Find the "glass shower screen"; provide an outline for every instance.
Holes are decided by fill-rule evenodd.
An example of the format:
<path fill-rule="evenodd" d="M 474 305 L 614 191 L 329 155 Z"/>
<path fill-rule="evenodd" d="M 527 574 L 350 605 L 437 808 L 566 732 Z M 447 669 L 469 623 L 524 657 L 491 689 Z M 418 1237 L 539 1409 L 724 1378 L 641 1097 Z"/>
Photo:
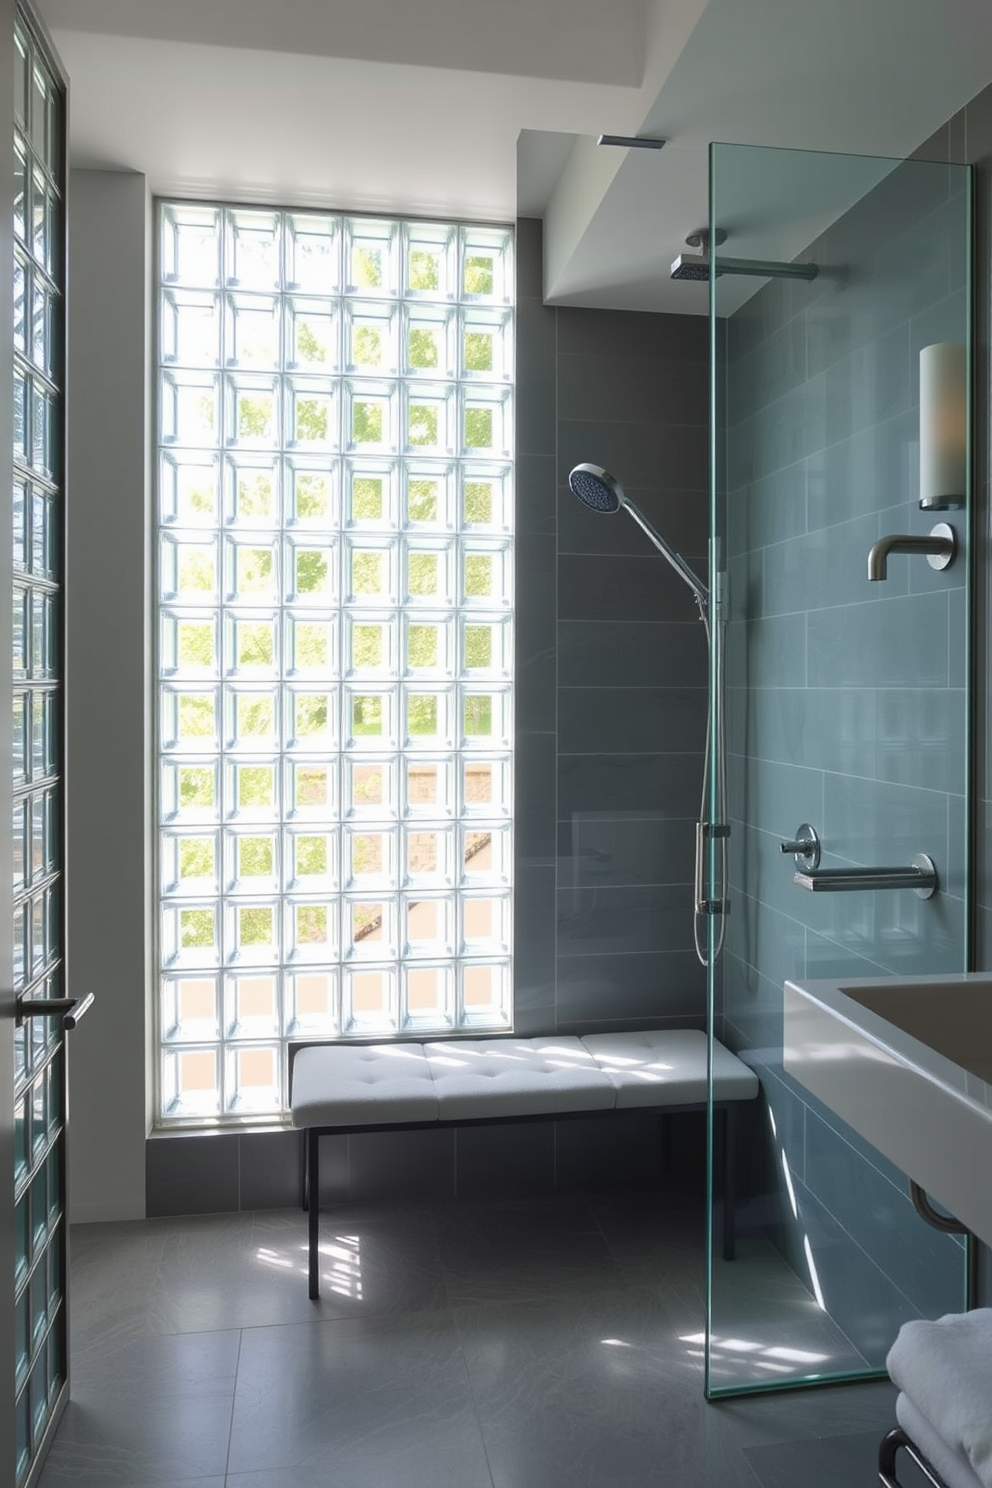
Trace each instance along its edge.
<path fill-rule="evenodd" d="M 711 1192 L 706 1361 L 708 1396 L 878 1375 L 902 1321 L 959 1309 L 965 1305 L 966 1254 L 962 1240 L 927 1227 L 911 1206 L 907 1178 L 790 1078 L 783 1066 L 783 983 L 792 979 L 966 970 L 967 938 L 968 510 L 919 510 L 920 352 L 936 343 L 956 343 L 966 367 L 970 332 L 970 173 L 966 167 L 715 144 L 711 149 L 712 337 L 711 586 L 720 608 L 711 669 L 712 749 L 725 748 L 729 861 L 724 947 L 709 969 L 710 1027 L 757 1072 L 761 1093 L 738 1113 L 734 1260 L 722 1254 L 722 1193 Z M 821 837 L 824 868 L 903 864 L 926 852 L 936 862 L 941 890 L 926 901 L 907 889 L 812 893 L 795 884 L 796 862 L 780 845 L 796 838 L 802 823 Z M 917 554 L 892 556 L 885 582 L 867 581 L 868 549 L 884 533 L 924 534 L 941 518 L 953 524 L 964 552 L 942 573 Z M 714 847 L 708 894 L 721 898 Z M 715 952 L 719 919 L 712 917 L 709 942 Z"/>

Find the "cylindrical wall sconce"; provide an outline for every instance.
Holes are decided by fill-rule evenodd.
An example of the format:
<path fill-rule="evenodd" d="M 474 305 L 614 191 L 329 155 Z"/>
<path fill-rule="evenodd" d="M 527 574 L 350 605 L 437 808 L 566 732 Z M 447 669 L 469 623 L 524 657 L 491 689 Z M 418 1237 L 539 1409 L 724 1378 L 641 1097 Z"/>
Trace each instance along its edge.
<path fill-rule="evenodd" d="M 967 373 L 965 344 L 958 342 L 942 342 L 921 348 L 920 356 L 920 507 L 926 510 L 943 510 L 961 508 L 965 503 L 967 472 Z"/>

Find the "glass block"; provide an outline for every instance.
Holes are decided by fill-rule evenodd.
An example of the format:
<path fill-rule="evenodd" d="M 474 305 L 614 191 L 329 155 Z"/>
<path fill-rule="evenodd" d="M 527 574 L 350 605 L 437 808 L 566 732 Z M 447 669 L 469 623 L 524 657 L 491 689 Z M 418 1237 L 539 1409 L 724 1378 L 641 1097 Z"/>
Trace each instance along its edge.
<path fill-rule="evenodd" d="M 344 389 L 344 440 L 348 452 L 394 452 L 398 442 L 398 392 L 394 384 L 370 381 L 348 382 Z"/>
<path fill-rule="evenodd" d="M 269 529 L 279 521 L 279 465 L 270 458 L 245 456 L 240 453 L 225 460 L 225 520 L 229 523 L 241 527 Z"/>
<path fill-rule="evenodd" d="M 346 676 L 360 678 L 397 677 L 399 669 L 398 627 L 392 616 L 376 616 L 372 611 L 348 614 L 345 619 L 345 646 L 344 667 Z"/>
<path fill-rule="evenodd" d="M 339 671 L 338 649 L 338 625 L 336 619 L 317 619 L 305 613 L 286 612 L 284 624 L 286 639 L 286 655 L 285 666 L 287 674 L 292 677 L 308 676 L 322 679 L 337 675 Z"/>
<path fill-rule="evenodd" d="M 454 228 L 445 224 L 409 223 L 404 226 L 403 236 L 404 266 L 403 292 L 407 297 L 442 300 L 454 298 L 458 293 L 457 274 L 458 235 Z"/>
<path fill-rule="evenodd" d="M 454 1027 L 454 979 L 451 966 L 414 964 L 402 967 L 401 1012 L 401 1027 L 405 1030 L 441 1030 Z"/>
<path fill-rule="evenodd" d="M 391 897 L 369 895 L 362 897 L 349 896 L 342 900 L 343 928 L 342 949 L 345 958 L 362 957 L 382 960 L 395 958 L 397 952 L 397 905 Z"/>
<path fill-rule="evenodd" d="M 14 348 L 27 358 L 29 349 L 30 289 L 31 271 L 23 258 L 15 254 L 13 307 L 14 323 Z"/>
<path fill-rule="evenodd" d="M 511 746 L 510 727 L 510 694 L 507 688 L 492 687 L 487 689 L 464 686 L 460 690 L 460 705 L 461 744 L 463 748 L 507 749 Z"/>
<path fill-rule="evenodd" d="M 51 276 L 55 277 L 60 248 L 62 211 L 60 202 L 55 192 L 45 179 L 41 171 L 36 167 L 33 173 L 31 198 L 33 227 L 33 240 L 32 249 L 34 258 Z"/>
<path fill-rule="evenodd" d="M 397 522 L 397 471 L 392 462 L 353 458 L 348 460 L 345 469 L 345 524 L 352 529 L 370 529 L 374 531 L 394 530 Z"/>
<path fill-rule="evenodd" d="M 230 604 L 268 605 L 276 601 L 278 594 L 278 544 L 270 540 L 253 539 L 239 534 L 226 538 L 224 557 L 226 599 Z"/>
<path fill-rule="evenodd" d="M 28 618 L 29 596 L 25 590 L 15 587 L 12 598 L 12 660 L 15 677 L 26 677 L 29 669 L 29 646 L 30 630 Z"/>
<path fill-rule="evenodd" d="M 345 570 L 346 602 L 352 605 L 370 606 L 379 609 L 394 605 L 396 598 L 397 576 L 396 550 L 393 544 L 356 538 L 345 539 Z"/>
<path fill-rule="evenodd" d="M 225 878 L 226 891 L 233 894 L 255 896 L 276 891 L 279 885 L 279 834 L 274 831 L 230 831 L 225 834 L 225 851 L 226 855 Z"/>
<path fill-rule="evenodd" d="M 227 1038 L 264 1038 L 276 1035 L 279 1031 L 280 1015 L 278 977 L 274 974 L 232 974 L 225 978 L 225 1025 Z"/>
<path fill-rule="evenodd" d="M 246 447 L 254 446 L 268 448 L 277 446 L 280 435 L 279 404 L 279 385 L 277 379 L 239 374 L 225 380 L 226 398 L 225 444 Z"/>
<path fill-rule="evenodd" d="M 460 229 L 462 270 L 461 277 L 461 292 L 467 299 L 498 304 L 512 305 L 514 297 L 513 237 L 511 231 L 471 226 Z"/>
<path fill-rule="evenodd" d="M 160 409 L 162 441 L 166 444 L 176 444 L 188 449 L 201 449 L 216 446 L 220 438 L 220 383 L 217 375 L 204 372 L 178 371 L 163 373 L 160 384 Z"/>
<path fill-rule="evenodd" d="M 365 816 L 379 819 L 395 817 L 397 812 L 396 793 L 396 762 L 392 760 L 377 760 L 345 759 L 345 792 L 344 811 L 347 816 Z"/>
<path fill-rule="evenodd" d="M 29 110 L 28 116 L 32 149 L 39 159 L 45 161 L 48 153 L 48 130 L 50 122 L 50 110 L 48 104 L 48 85 L 46 75 L 41 65 L 37 61 L 30 71 Z"/>
<path fill-rule="evenodd" d="M 436 609 L 453 606 L 455 602 L 456 572 L 455 549 L 452 543 L 416 538 L 410 538 L 403 541 L 401 558 L 402 568 L 403 604 L 427 606 Z"/>
<path fill-rule="evenodd" d="M 313 605 L 329 608 L 337 604 L 339 590 L 338 575 L 339 553 L 337 544 L 329 539 L 307 541 L 301 538 L 291 538 L 285 545 L 286 564 L 285 587 L 286 601 L 294 605 Z"/>
<path fill-rule="evenodd" d="M 403 724 L 403 747 L 409 749 L 425 748 L 429 750 L 449 748 L 452 744 L 453 717 L 452 696 L 446 689 L 406 686 L 402 690 Z"/>
<path fill-rule="evenodd" d="M 286 1032 L 292 1036 L 312 1035 L 333 1036 L 339 1032 L 339 994 L 337 973 L 326 970 L 304 970 L 286 977 Z"/>
<path fill-rule="evenodd" d="M 507 459 L 513 455 L 512 397 L 509 389 L 484 388 L 465 385 L 461 403 L 461 438 L 460 453 L 474 458 Z"/>
<path fill-rule="evenodd" d="M 380 378 L 394 376 L 400 369 L 399 344 L 399 317 L 395 305 L 353 301 L 344 305 L 345 371 L 358 376 Z"/>
<path fill-rule="evenodd" d="M 214 208 L 189 205 L 169 205 L 163 209 L 161 242 L 162 276 L 165 282 L 175 282 L 193 286 L 212 287 L 218 283 L 220 270 L 220 212 Z"/>
<path fill-rule="evenodd" d="M 404 884 L 428 887 L 441 887 L 453 884 L 454 844 L 451 834 L 448 830 L 418 825 L 404 828 L 402 845 Z"/>
<path fill-rule="evenodd" d="M 47 1288 L 45 1284 L 45 1268 L 43 1266 L 36 1270 L 31 1279 L 28 1290 L 29 1300 L 29 1322 L 34 1350 L 38 1348 L 43 1337 L 48 1317 L 47 1302 Z"/>
<path fill-rule="evenodd" d="M 391 833 L 387 831 L 376 831 L 365 828 L 349 829 L 344 832 L 344 860 L 345 888 L 383 887 L 395 883 L 394 841 Z"/>
<path fill-rule="evenodd" d="M 270 687 L 246 687 L 236 686 L 225 688 L 225 739 L 227 747 L 239 751 L 261 751 L 269 753 L 279 746 L 279 694 L 277 689 Z"/>
<path fill-rule="evenodd" d="M 25 887 L 28 881 L 31 867 L 30 842 L 30 816 L 29 803 L 22 801 L 14 802 L 12 817 L 12 831 L 13 887 L 15 895 Z"/>
<path fill-rule="evenodd" d="M 160 541 L 161 568 L 160 573 L 160 597 L 163 601 L 198 606 L 210 605 L 218 599 L 218 544 L 215 538 L 186 539 L 165 534 Z"/>
<path fill-rule="evenodd" d="M 12 494 L 12 510 L 13 542 L 12 559 L 14 568 L 23 570 L 28 567 L 28 484 L 24 479 L 14 479 Z"/>
<path fill-rule="evenodd" d="M 278 620 L 272 614 L 227 613 L 224 624 L 225 642 L 224 670 L 227 675 L 259 678 L 276 675 L 278 671 Z"/>
<path fill-rule="evenodd" d="M 391 1033 L 397 1030 L 399 1021 L 397 969 L 393 966 L 345 969 L 344 976 L 342 1021 L 344 1033 Z"/>
<path fill-rule="evenodd" d="M 161 1026 L 163 1038 L 171 1042 L 205 1042 L 219 1037 L 220 1027 L 217 980 L 214 976 L 163 977 L 161 991 Z"/>
<path fill-rule="evenodd" d="M 24 128 L 27 123 L 28 95 L 29 43 L 18 25 L 15 29 L 14 48 L 14 120 Z"/>
<path fill-rule="evenodd" d="M 352 295 L 385 296 L 395 297 L 399 287 L 399 227 L 395 222 L 368 219 L 349 219 L 345 224 L 345 292 Z"/>
<path fill-rule="evenodd" d="M 339 487 L 337 469 L 333 464 L 316 462 L 299 456 L 287 460 L 288 501 L 287 520 L 291 523 L 332 530 L 338 525 L 339 517 L 338 493 Z"/>
<path fill-rule="evenodd" d="M 405 375 L 417 378 L 449 379 L 457 376 L 458 358 L 458 322 L 455 313 L 444 308 L 422 305 L 408 307 L 402 321 L 402 370 Z"/>
<path fill-rule="evenodd" d="M 32 695 L 32 771 L 35 779 L 51 776 L 56 772 L 59 745 L 57 733 L 58 711 L 58 698 L 54 693 L 39 691 Z"/>
<path fill-rule="evenodd" d="M 38 489 L 33 489 L 31 504 L 31 569 L 34 574 L 55 579 L 59 571 L 60 547 L 59 516 L 55 501 Z"/>
<path fill-rule="evenodd" d="M 210 292 L 181 289 L 168 291 L 162 296 L 160 330 L 162 359 L 167 363 L 174 363 L 184 368 L 214 368 L 220 364 L 220 306 L 217 296 Z"/>
<path fill-rule="evenodd" d="M 161 775 L 162 789 L 161 793 L 163 820 L 189 824 L 213 822 L 220 818 L 220 797 L 217 762 L 210 760 L 201 760 L 178 763 L 167 762 L 163 767 Z"/>
<path fill-rule="evenodd" d="M 304 451 L 336 451 L 341 445 L 339 394 L 338 387 L 328 381 L 298 376 L 286 379 L 286 439 L 290 447 Z"/>
<path fill-rule="evenodd" d="M 55 328 L 59 311 L 59 304 L 55 293 L 35 276 L 32 284 L 30 330 L 30 354 L 35 366 L 56 381 L 56 361 L 59 342 Z"/>
<path fill-rule="evenodd" d="M 226 281 L 230 285 L 260 290 L 276 290 L 280 288 L 281 272 L 281 218 L 279 213 L 260 211 L 235 210 L 225 212 Z"/>
<path fill-rule="evenodd" d="M 177 1119 L 190 1119 L 214 1116 L 220 1113 L 219 1050 L 215 1047 L 184 1049 L 168 1049 L 163 1052 L 161 1081 L 163 1113 Z"/>
<path fill-rule="evenodd" d="M 26 1191 L 15 1204 L 14 1231 L 14 1271 L 15 1285 L 20 1285 L 26 1275 L 31 1258 L 31 1243 L 29 1195 Z"/>
<path fill-rule="evenodd" d="M 15 1137 L 14 1150 L 15 1184 L 19 1184 L 27 1170 L 29 1137 L 28 1104 L 25 1097 L 21 1095 L 14 1103 L 14 1129 Z"/>
<path fill-rule="evenodd" d="M 31 737 L 29 717 L 30 694 L 20 693 L 13 696 L 12 737 L 12 746 L 13 782 L 15 786 L 24 782 L 28 777 Z"/>
<path fill-rule="evenodd" d="M 13 454 L 15 461 L 23 465 L 30 464 L 30 388 L 26 377 L 15 367 L 13 379 Z"/>
<path fill-rule="evenodd" d="M 15 909 L 13 917 L 13 969 L 15 990 L 21 991 L 25 987 L 29 957 L 29 923 L 26 907 L 20 906 Z"/>
<path fill-rule="evenodd" d="M 200 898 L 217 893 L 219 888 L 218 873 L 219 861 L 217 840 L 214 834 L 198 833 L 192 834 L 164 833 L 161 839 L 162 857 L 162 891 L 169 895 L 187 895 Z"/>
<path fill-rule="evenodd" d="M 405 816 L 448 818 L 454 814 L 456 807 L 454 772 L 454 761 L 450 758 L 414 758 L 402 761 L 403 783 L 402 809 Z"/>
<path fill-rule="evenodd" d="M 418 384 L 412 382 L 404 386 L 403 421 L 400 447 L 413 454 L 453 454 L 457 438 L 457 396 L 455 387 L 428 383 Z"/>
<path fill-rule="evenodd" d="M 59 446 L 56 403 L 52 394 L 36 381 L 32 384 L 31 403 L 31 464 L 34 471 L 41 476 L 54 481 L 57 477 L 57 467 Z"/>
<path fill-rule="evenodd" d="M 285 903 L 286 922 L 286 956 L 291 961 L 327 962 L 338 957 L 336 904 L 326 898 L 314 899 L 294 898 Z"/>
<path fill-rule="evenodd" d="M 481 816 L 488 818 L 509 817 L 512 810 L 512 792 L 510 762 L 508 758 L 487 759 L 467 756 L 461 762 L 460 810 L 462 814 Z"/>
<path fill-rule="evenodd" d="M 218 638 L 218 621 L 216 613 L 204 612 L 171 613 L 163 610 L 161 620 L 161 649 L 160 658 L 163 675 L 196 678 L 216 677 L 219 671 Z"/>
<path fill-rule="evenodd" d="M 446 679 L 453 675 L 455 652 L 455 625 L 453 620 L 445 616 L 439 617 L 420 611 L 403 615 L 403 662 L 405 675 L 436 679 Z"/>
<path fill-rule="evenodd" d="M 403 463 L 403 524 L 414 529 L 452 531 L 456 518 L 455 487 L 455 469 L 447 463 L 409 460 Z"/>
<path fill-rule="evenodd" d="M 508 962 L 490 962 L 466 960 L 458 966 L 459 1020 L 464 1026 L 510 1027 L 510 987 L 509 966 Z"/>
<path fill-rule="evenodd" d="M 14 1339 L 15 1379 L 17 1387 L 21 1385 L 25 1376 L 30 1356 L 30 1329 L 29 1296 L 26 1290 L 15 1303 Z"/>
<path fill-rule="evenodd" d="M 287 717 L 286 748 L 295 751 L 324 751 L 333 747 L 336 739 L 337 695 L 335 690 L 311 689 L 296 687 L 284 688 Z"/>
<path fill-rule="evenodd" d="M 32 596 L 31 633 L 32 641 L 31 674 L 34 679 L 46 679 L 54 676 L 59 648 L 59 600 L 57 595 L 36 593 Z"/>
<path fill-rule="evenodd" d="M 17 239 L 23 243 L 27 244 L 27 223 L 29 219 L 30 209 L 29 203 L 30 193 L 29 177 L 27 172 L 26 151 L 23 143 L 15 139 L 14 158 L 14 231 Z"/>
<path fill-rule="evenodd" d="M 228 904 L 225 913 L 226 923 L 225 927 L 226 957 L 228 961 L 241 961 L 256 965 L 272 963 L 278 959 L 280 948 L 279 908 L 276 902 L 235 902 Z"/>
<path fill-rule="evenodd" d="M 278 801 L 277 792 L 277 765 L 273 762 L 252 761 L 248 762 L 234 761 L 227 764 L 227 815 L 261 821 L 273 819 L 277 814 Z"/>
<path fill-rule="evenodd" d="M 312 216 L 291 213 L 286 219 L 286 287 L 320 295 L 335 294 L 340 288 L 340 251 L 341 233 L 339 219 L 328 215 Z"/>
<path fill-rule="evenodd" d="M 338 882 L 338 834 L 332 830 L 288 830 L 284 836 L 287 854 L 287 887 L 312 891 L 320 890 L 327 894 L 336 890 Z"/>
<path fill-rule="evenodd" d="M 512 669 L 512 634 L 509 620 L 503 617 L 488 619 L 482 615 L 466 618 L 461 628 L 461 675 L 470 676 L 488 677 L 509 681 Z"/>
<path fill-rule="evenodd" d="M 282 1096 L 280 1072 L 281 1065 L 280 1050 L 274 1045 L 262 1046 L 251 1045 L 247 1047 L 234 1047 L 227 1050 L 225 1061 L 225 1085 L 226 1109 L 234 1113 L 258 1114 L 278 1111 L 282 1104 Z"/>
<path fill-rule="evenodd" d="M 459 374 L 467 379 L 493 382 L 509 382 L 513 374 L 513 317 L 510 311 L 489 311 L 474 307 L 461 313 L 458 324 L 459 346 Z"/>
<path fill-rule="evenodd" d="M 474 884 L 481 886 L 490 885 L 503 887 L 509 885 L 510 855 L 510 836 L 508 826 L 477 826 L 467 824 L 461 828 L 461 851 L 462 883 L 467 886 Z"/>
<path fill-rule="evenodd" d="M 253 368 L 261 370 L 276 369 L 280 365 L 281 339 L 281 302 L 277 297 L 266 295 L 232 294 L 226 299 L 224 360 L 227 366 Z"/>
<path fill-rule="evenodd" d="M 163 958 L 166 965 L 172 965 L 205 969 L 218 964 L 220 957 L 218 911 L 215 901 L 172 906 L 166 904 L 162 916 Z"/>
<path fill-rule="evenodd" d="M 327 300 L 295 298 L 286 300 L 287 364 L 289 368 L 305 372 L 336 373 L 340 370 L 341 359 L 339 349 L 340 328 L 337 307 Z"/>
<path fill-rule="evenodd" d="M 218 488 L 219 464 L 217 457 L 198 457 L 164 451 L 160 465 L 159 494 L 160 516 L 163 523 L 175 523 L 184 527 L 216 524 L 219 514 Z"/>
<path fill-rule="evenodd" d="M 464 893 L 460 898 L 460 949 L 462 953 L 474 954 L 507 955 L 510 949 L 510 901 L 508 896 L 479 893 Z"/>
<path fill-rule="evenodd" d="M 324 761 L 305 762 L 293 760 L 289 768 L 290 817 L 325 822 L 333 821 L 337 812 L 337 767 Z"/>
<path fill-rule="evenodd" d="M 344 692 L 345 711 L 346 747 L 356 749 L 390 750 L 396 748 L 396 699 L 391 691 L 361 687 L 345 687 Z"/>

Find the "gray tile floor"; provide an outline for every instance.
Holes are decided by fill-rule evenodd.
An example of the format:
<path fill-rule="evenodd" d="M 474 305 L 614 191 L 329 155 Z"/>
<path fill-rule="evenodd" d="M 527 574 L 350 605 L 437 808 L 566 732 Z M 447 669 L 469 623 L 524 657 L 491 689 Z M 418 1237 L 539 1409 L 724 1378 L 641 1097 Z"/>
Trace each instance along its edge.
<path fill-rule="evenodd" d="M 72 1397 L 41 1479 L 41 1488 L 365 1488 L 725 1488 L 871 1488 L 878 1439 L 893 1421 L 894 1391 L 882 1382 L 708 1404 L 703 1401 L 698 1335 L 703 1326 L 702 1213 L 697 1194 L 667 1191 L 663 1198 L 627 1193 L 511 1201 L 355 1207 L 323 1217 L 323 1299 L 315 1305 L 306 1296 L 304 1216 L 297 1210 L 76 1227 L 73 1233 Z"/>

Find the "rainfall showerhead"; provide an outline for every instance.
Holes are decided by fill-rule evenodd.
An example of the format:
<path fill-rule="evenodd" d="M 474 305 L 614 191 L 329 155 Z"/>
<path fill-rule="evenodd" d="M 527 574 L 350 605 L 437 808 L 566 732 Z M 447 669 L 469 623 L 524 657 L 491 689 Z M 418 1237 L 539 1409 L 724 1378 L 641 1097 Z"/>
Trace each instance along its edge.
<path fill-rule="evenodd" d="M 615 513 L 623 503 L 623 492 L 617 480 L 604 469 L 592 464 L 579 464 L 569 474 L 569 488 L 585 505 L 598 512 Z"/>
<path fill-rule="evenodd" d="M 670 276 L 672 280 L 687 282 L 708 282 L 710 274 L 710 258 L 708 253 L 704 254 L 680 254 L 671 264 Z"/>
<path fill-rule="evenodd" d="M 721 255 L 715 259 L 715 276 L 736 275 L 752 277 L 814 279 L 819 272 L 818 265 L 811 263 L 789 263 L 766 260 L 729 258 Z M 690 234 L 686 239 L 687 245 L 700 251 L 680 254 L 670 265 L 671 280 L 685 282 L 707 282 L 710 277 L 712 257 L 710 250 L 710 235 L 702 230 Z M 718 247 L 726 240 L 726 232 L 717 229 L 713 239 Z"/>
<path fill-rule="evenodd" d="M 568 482 L 571 490 L 588 508 L 601 513 L 614 513 L 622 506 L 641 528 L 694 594 L 702 616 L 705 621 L 708 598 L 707 588 L 680 555 L 673 550 L 625 493 L 619 481 L 605 469 L 593 464 L 580 464 L 570 472 Z"/>

